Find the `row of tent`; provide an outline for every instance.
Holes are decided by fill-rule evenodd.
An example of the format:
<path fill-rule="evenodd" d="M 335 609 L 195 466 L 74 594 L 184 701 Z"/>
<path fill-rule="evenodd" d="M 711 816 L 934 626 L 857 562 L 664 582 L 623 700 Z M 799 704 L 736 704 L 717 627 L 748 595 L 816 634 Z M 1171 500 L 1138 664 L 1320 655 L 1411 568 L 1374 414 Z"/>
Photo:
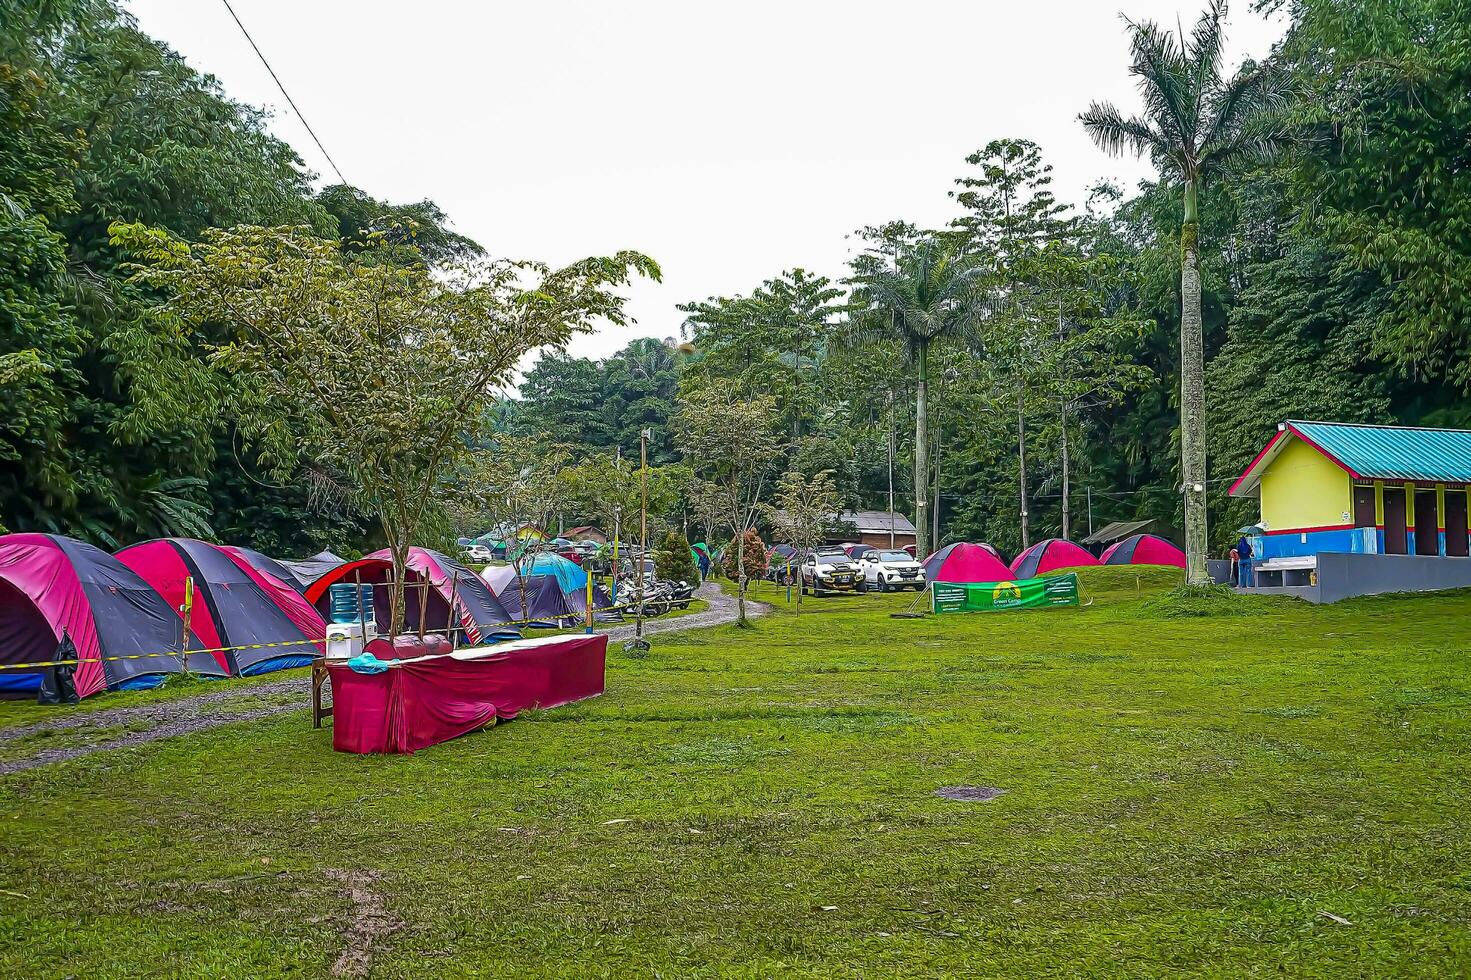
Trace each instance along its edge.
<path fill-rule="evenodd" d="M 926 582 L 979 583 L 1032 578 L 1057 570 L 1100 565 L 1157 565 L 1185 567 L 1185 554 L 1172 543 L 1155 535 L 1141 534 L 1117 542 L 1096 557 L 1081 546 L 1060 538 L 1047 539 L 1031 546 L 1016 556 L 1009 565 L 1003 561 L 999 552 L 989 544 L 956 543 L 945 546 L 928 557 L 923 563 Z"/>
<path fill-rule="evenodd" d="M 321 650 L 332 613 L 333 584 L 377 586 L 392 580 L 392 559 L 386 550 L 352 562 L 324 553 L 304 562 L 281 562 L 249 549 L 178 538 L 158 539 L 127 547 L 112 555 L 92 545 L 61 535 L 26 533 L 0 536 L 0 693 L 36 690 L 53 661 L 75 660 L 71 683 L 82 698 L 104 690 L 151 688 L 184 669 L 206 677 L 248 676 L 305 665 Z M 459 630 L 468 643 L 480 644 L 520 638 L 519 625 L 556 626 L 587 614 L 586 575 L 573 563 L 554 555 L 538 556 L 520 582 L 512 569 L 488 569 L 483 579 L 450 557 L 427 549 L 409 549 L 404 622 L 436 631 Z M 372 588 L 374 620 L 388 622 L 388 589 Z M 617 618 L 605 593 L 594 591 L 597 618 Z M 194 586 L 186 637 L 183 617 L 188 581 Z"/>

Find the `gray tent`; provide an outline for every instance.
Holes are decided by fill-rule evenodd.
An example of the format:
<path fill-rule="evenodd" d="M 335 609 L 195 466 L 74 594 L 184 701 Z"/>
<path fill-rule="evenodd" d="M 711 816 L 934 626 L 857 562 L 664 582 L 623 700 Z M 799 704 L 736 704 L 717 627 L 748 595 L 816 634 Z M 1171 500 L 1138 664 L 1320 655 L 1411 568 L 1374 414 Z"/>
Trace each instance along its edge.
<path fill-rule="evenodd" d="M 306 559 L 294 561 L 282 560 L 278 563 L 286 568 L 304 589 L 318 578 L 346 563 L 347 560 L 329 551 L 323 551 Z"/>

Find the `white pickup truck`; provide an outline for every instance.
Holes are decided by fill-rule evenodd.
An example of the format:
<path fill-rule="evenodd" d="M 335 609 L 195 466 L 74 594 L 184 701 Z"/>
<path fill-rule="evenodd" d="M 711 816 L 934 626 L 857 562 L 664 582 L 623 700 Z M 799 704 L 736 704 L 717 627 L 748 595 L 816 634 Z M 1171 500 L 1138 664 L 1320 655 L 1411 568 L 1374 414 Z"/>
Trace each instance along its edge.
<path fill-rule="evenodd" d="M 926 584 L 923 566 L 906 552 L 901 550 L 870 549 L 860 555 L 858 564 L 865 584 L 882 592 L 897 589 L 911 588 L 921 592 Z"/>

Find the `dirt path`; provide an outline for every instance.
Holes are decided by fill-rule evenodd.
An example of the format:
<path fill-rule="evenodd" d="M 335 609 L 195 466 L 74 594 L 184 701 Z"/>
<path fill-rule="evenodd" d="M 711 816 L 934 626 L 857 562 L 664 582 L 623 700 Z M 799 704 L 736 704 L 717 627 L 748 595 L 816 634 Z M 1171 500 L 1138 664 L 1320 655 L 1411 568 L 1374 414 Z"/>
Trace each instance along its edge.
<path fill-rule="evenodd" d="M 229 724 L 240 723 L 302 709 L 310 692 L 310 674 L 304 671 L 289 677 L 248 684 L 235 684 L 213 691 L 137 705 L 61 714 L 66 709 L 49 709 L 58 715 L 29 725 L 0 728 L 0 776 L 11 774 L 112 749 L 125 748 Z M 701 586 L 696 595 L 710 604 L 708 610 L 679 617 L 647 619 L 644 624 L 645 635 L 700 628 L 736 621 L 737 600 L 712 582 Z M 629 622 L 605 631 L 611 644 L 621 644 L 634 636 L 635 626 Z M 13 743 L 21 741 L 53 743 L 28 755 L 12 755 Z M 770 613 L 769 605 L 747 600 L 747 615 L 752 618 Z"/>
<path fill-rule="evenodd" d="M 725 624 L 736 621 L 738 610 L 738 602 L 735 596 L 726 594 L 716 582 L 706 582 L 694 593 L 697 597 L 707 601 L 709 606 L 706 610 L 678 617 L 645 619 L 643 629 L 645 635 Z M 631 622 L 606 630 L 610 644 L 624 642 L 634 637 L 636 628 Z M 770 605 L 747 599 L 747 618 L 755 618 L 771 612 Z"/>

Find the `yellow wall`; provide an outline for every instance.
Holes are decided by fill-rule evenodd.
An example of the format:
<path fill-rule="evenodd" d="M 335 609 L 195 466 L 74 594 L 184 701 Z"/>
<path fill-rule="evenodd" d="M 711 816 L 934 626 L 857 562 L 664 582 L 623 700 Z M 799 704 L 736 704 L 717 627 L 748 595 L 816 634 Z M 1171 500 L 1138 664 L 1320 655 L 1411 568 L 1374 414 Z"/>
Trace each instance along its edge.
<path fill-rule="evenodd" d="M 1348 473 L 1298 438 L 1288 435 L 1286 446 L 1263 471 L 1260 484 L 1261 512 L 1262 520 L 1269 531 L 1300 528 L 1344 526 L 1352 522 L 1352 482 Z"/>

